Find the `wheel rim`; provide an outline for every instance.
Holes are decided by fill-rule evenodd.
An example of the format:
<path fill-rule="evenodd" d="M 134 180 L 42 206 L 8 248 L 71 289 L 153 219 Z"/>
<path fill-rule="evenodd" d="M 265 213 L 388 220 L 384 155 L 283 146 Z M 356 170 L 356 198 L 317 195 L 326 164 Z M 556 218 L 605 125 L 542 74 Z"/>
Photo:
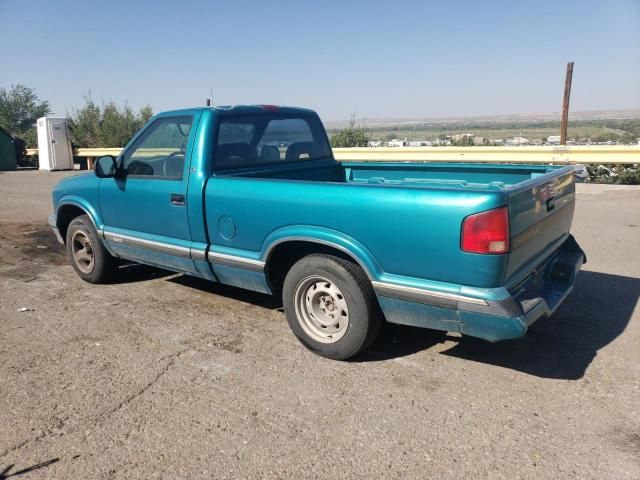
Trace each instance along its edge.
<path fill-rule="evenodd" d="M 71 245 L 72 253 L 75 264 L 80 271 L 87 274 L 92 272 L 95 264 L 95 257 L 91 242 L 88 236 L 85 232 L 79 230 L 74 232 L 72 236 Z"/>
<path fill-rule="evenodd" d="M 311 276 L 302 280 L 297 287 L 294 295 L 294 299 L 297 319 L 305 332 L 315 340 L 324 343 L 335 343 L 345 335 L 349 324 L 349 313 L 346 299 L 338 287 L 328 279 L 318 276 Z"/>

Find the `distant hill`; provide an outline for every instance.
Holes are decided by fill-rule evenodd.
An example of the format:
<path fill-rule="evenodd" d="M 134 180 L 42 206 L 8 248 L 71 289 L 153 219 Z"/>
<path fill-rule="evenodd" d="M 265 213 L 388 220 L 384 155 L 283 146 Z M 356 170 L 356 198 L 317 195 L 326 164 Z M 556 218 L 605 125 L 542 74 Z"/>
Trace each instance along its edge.
<path fill-rule="evenodd" d="M 482 126 L 508 124 L 527 124 L 560 121 L 561 116 L 560 112 L 552 112 L 548 113 L 512 114 L 499 115 L 469 116 L 408 118 L 362 118 L 370 129 L 384 129 L 390 127 L 432 126 L 461 125 L 478 125 Z M 570 120 L 586 121 L 591 120 L 611 120 L 634 119 L 640 118 L 640 109 L 625 109 L 623 110 L 607 110 L 571 112 L 569 116 Z M 328 130 L 335 130 L 348 126 L 349 120 L 328 121 L 324 124 Z"/>

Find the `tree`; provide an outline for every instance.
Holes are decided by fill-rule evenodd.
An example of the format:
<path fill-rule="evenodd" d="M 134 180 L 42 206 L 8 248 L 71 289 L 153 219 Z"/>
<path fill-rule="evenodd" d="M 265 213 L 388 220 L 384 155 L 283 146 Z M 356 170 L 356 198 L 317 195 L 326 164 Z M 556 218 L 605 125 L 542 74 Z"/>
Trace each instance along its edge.
<path fill-rule="evenodd" d="M 101 111 L 100 107 L 93 101 L 90 93 L 85 96 L 85 105 L 79 110 L 74 110 L 71 117 L 69 124 L 72 140 L 76 146 L 85 147 L 99 147 L 100 146 Z"/>
<path fill-rule="evenodd" d="M 473 137 L 468 135 L 465 135 L 458 139 L 452 139 L 451 141 L 451 145 L 454 146 L 458 146 L 462 147 L 469 146 L 474 146 L 475 144 Z"/>
<path fill-rule="evenodd" d="M 147 105 L 143 107 L 142 107 L 139 112 L 139 120 L 145 124 L 150 120 L 153 115 L 153 111 L 151 107 L 152 106 Z"/>
<path fill-rule="evenodd" d="M 369 130 L 364 123 L 357 124 L 355 113 L 352 113 L 349 126 L 339 131 L 331 136 L 331 145 L 336 148 L 363 147 L 367 146 L 371 138 Z"/>
<path fill-rule="evenodd" d="M 40 101 L 40 100 L 34 89 L 28 87 L 22 84 L 13 85 L 8 89 L 0 88 L 0 125 L 8 131 L 14 136 L 20 137 L 24 140 L 28 147 L 36 147 L 36 133 L 35 124 L 38 118 L 48 115 L 51 111 L 48 101 Z"/>
<path fill-rule="evenodd" d="M 142 107 L 137 114 L 126 104 L 121 108 L 113 101 L 105 104 L 101 107 L 94 102 L 90 92 L 85 96 L 85 106 L 72 112 L 69 126 L 74 145 L 78 147 L 123 147 L 144 124 L 154 115 L 150 106 Z"/>

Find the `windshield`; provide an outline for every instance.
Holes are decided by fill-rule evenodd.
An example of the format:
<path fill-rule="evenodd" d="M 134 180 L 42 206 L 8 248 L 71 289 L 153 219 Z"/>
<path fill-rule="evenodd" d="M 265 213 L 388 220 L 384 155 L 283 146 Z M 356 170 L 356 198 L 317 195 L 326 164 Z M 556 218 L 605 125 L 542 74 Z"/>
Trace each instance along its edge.
<path fill-rule="evenodd" d="M 307 161 L 331 158 L 331 150 L 323 127 L 317 116 L 289 114 L 267 113 L 253 115 L 223 116 L 220 121 L 215 156 L 215 169 L 239 168 L 288 162 Z"/>

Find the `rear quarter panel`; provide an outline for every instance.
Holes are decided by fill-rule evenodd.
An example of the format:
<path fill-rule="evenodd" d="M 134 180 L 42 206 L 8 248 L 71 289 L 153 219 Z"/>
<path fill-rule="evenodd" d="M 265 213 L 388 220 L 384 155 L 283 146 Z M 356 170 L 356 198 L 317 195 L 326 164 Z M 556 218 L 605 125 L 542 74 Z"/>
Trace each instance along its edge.
<path fill-rule="evenodd" d="M 279 238 L 277 231 L 293 228 L 296 232 L 307 231 L 310 238 L 320 229 L 360 245 L 375 262 L 377 270 L 368 272 L 375 279 L 383 279 L 387 274 L 483 287 L 498 286 L 504 278 L 507 257 L 503 255 L 482 255 L 466 254 L 460 250 L 460 229 L 463 218 L 469 214 L 505 205 L 507 200 L 502 192 L 461 191 L 457 190 L 361 185 L 306 181 L 221 177 L 212 177 L 207 184 L 205 194 L 205 206 L 208 234 L 212 244 L 257 258 L 268 249 L 270 239 Z M 221 217 L 229 217 L 235 225 L 235 237 L 220 234 Z M 222 222 L 228 229 L 228 219 Z"/>

